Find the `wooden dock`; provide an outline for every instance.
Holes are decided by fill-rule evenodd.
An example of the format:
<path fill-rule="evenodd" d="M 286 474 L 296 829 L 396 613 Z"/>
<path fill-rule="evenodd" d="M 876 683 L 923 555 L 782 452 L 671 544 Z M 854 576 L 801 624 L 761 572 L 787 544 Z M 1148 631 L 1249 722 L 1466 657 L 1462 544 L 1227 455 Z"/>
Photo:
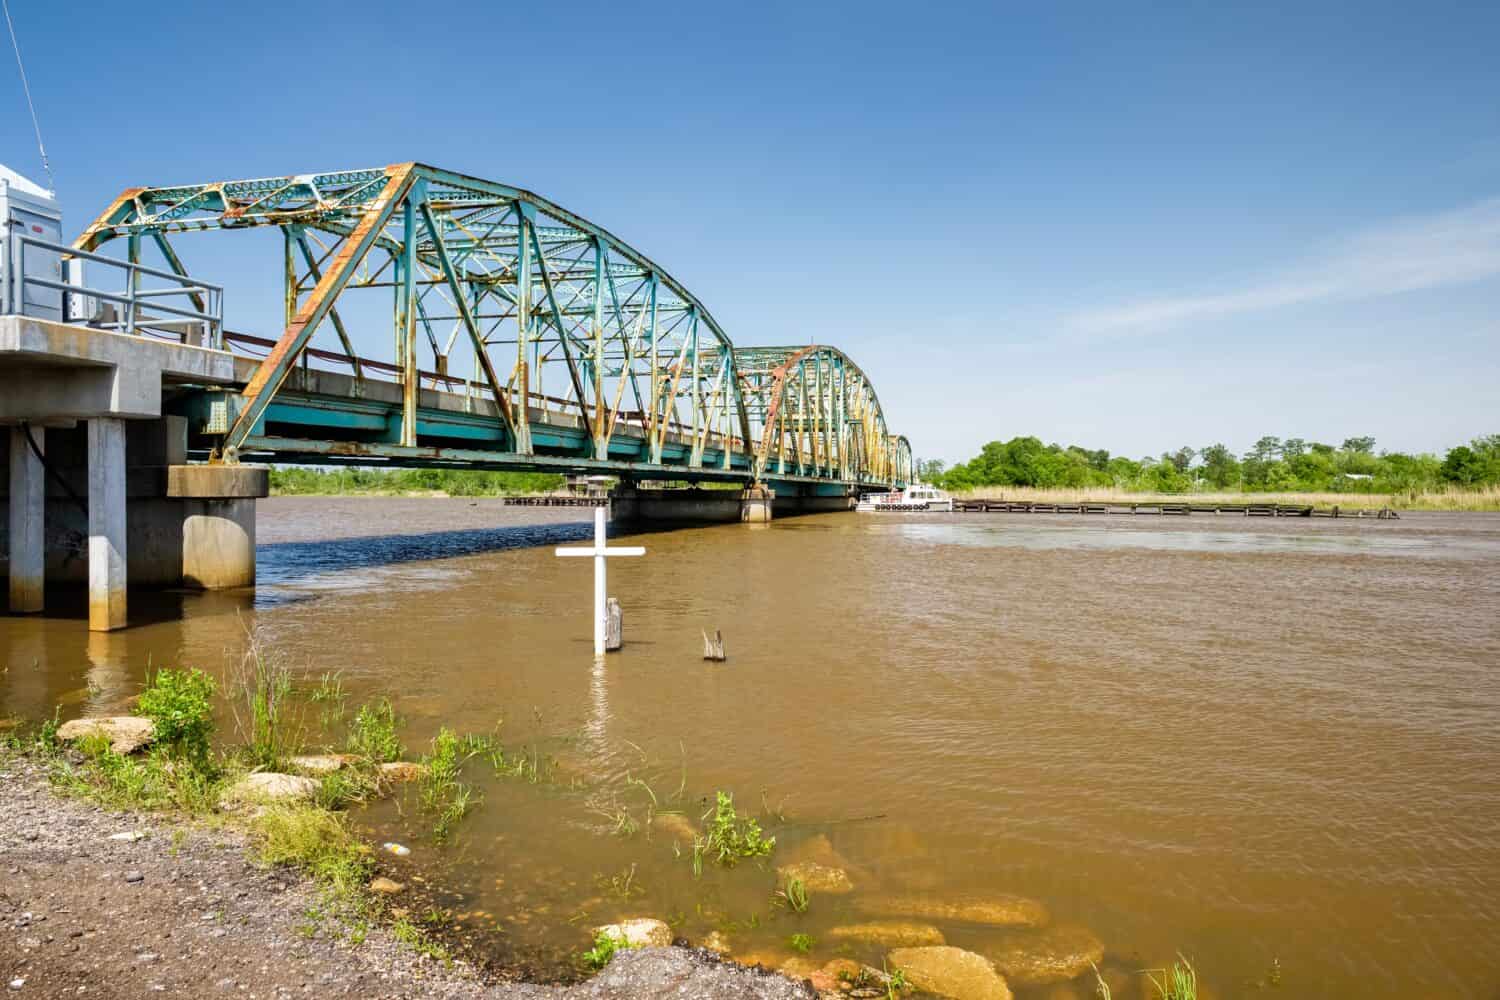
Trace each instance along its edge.
<path fill-rule="evenodd" d="M 505 496 L 500 498 L 504 505 L 536 507 L 591 507 L 607 506 L 609 502 L 608 497 L 565 496 L 557 495 L 523 495 L 521 496 Z"/>
<path fill-rule="evenodd" d="M 954 512 L 979 513 L 1102 514 L 1107 515 L 1166 515 L 1215 514 L 1272 517 L 1312 517 L 1398 519 L 1397 512 L 1389 508 L 1361 508 L 1355 509 L 1272 503 L 1238 503 L 1156 500 L 1138 502 L 1118 501 L 1045 502 L 998 499 L 956 500 L 954 504 Z"/>

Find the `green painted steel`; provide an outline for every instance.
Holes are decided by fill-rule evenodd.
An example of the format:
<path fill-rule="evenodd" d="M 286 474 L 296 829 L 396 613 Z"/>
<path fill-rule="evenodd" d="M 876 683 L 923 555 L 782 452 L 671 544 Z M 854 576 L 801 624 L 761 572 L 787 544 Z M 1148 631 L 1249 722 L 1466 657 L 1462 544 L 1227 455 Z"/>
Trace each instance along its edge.
<path fill-rule="evenodd" d="M 608 231 L 529 191 L 417 163 L 380 168 L 125 190 L 74 243 L 86 251 L 121 238 L 135 257 L 148 242 L 177 274 L 187 273 L 177 242 L 186 235 L 269 227 L 282 229 L 285 314 L 275 340 L 227 332 L 216 346 L 244 353 L 265 349 L 237 393 L 184 389 L 170 403 L 193 420 L 194 443 L 216 460 L 421 462 L 597 471 L 628 469 L 631 477 L 823 483 L 845 488 L 906 484 L 912 477 L 910 446 L 890 429 L 871 380 L 844 352 L 829 346 L 737 348 L 703 303 L 657 264 Z M 390 353 L 368 352 L 371 338 Z"/>

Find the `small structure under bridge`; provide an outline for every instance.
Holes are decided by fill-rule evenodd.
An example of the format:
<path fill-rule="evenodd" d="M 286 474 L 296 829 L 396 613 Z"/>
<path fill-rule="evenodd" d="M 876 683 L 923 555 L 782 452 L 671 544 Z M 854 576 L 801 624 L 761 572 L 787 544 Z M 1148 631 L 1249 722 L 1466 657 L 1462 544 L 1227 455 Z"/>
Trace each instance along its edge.
<path fill-rule="evenodd" d="M 125 625 L 125 582 L 220 587 L 254 582 L 254 498 L 267 494 L 267 463 L 551 471 L 616 477 L 615 517 L 764 521 L 777 513 L 847 509 L 859 491 L 904 486 L 913 476 L 910 447 L 890 429 L 872 381 L 847 354 L 833 346 L 736 347 L 702 303 L 653 261 L 600 227 L 528 191 L 415 163 L 380 168 L 124 190 L 69 246 L 57 239 L 58 214 L 16 175 L 0 176 L 7 234 L 0 277 L 0 423 L 8 424 L 7 559 L 12 611 L 39 610 L 44 578 L 88 576 L 93 629 Z M 224 328 L 222 287 L 190 268 L 193 243 L 210 238 L 253 241 L 281 286 L 280 313 L 253 335 Z M 667 484 L 722 485 L 730 489 L 661 489 Z"/>

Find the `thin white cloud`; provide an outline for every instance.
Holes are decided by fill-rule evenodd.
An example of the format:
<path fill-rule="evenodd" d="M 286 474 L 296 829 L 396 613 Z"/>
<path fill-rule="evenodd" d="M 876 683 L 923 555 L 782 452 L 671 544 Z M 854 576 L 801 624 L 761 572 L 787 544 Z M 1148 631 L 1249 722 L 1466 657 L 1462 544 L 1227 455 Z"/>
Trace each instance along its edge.
<path fill-rule="evenodd" d="M 1500 274 L 1500 197 L 1443 213 L 1401 220 L 1355 234 L 1292 268 L 1230 290 L 1197 296 L 1164 297 L 1075 312 L 1068 317 L 1068 327 L 1077 332 L 1096 335 L 1123 334 L 1296 305 L 1361 299 L 1474 281 Z"/>

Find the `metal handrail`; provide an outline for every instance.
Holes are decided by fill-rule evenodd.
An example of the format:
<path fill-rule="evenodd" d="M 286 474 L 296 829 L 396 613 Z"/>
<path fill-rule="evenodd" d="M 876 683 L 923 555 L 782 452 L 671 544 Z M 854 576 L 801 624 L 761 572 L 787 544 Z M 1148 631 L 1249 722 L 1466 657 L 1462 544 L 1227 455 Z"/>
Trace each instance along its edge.
<path fill-rule="evenodd" d="M 60 320 L 105 328 L 118 328 L 131 335 L 144 331 L 175 333 L 186 343 L 190 324 L 203 324 L 205 346 L 223 350 L 223 287 L 185 275 L 114 258 L 19 233 L 13 233 L 9 277 L 4 292 L 6 313 L 24 313 L 26 304 L 25 289 L 35 287 L 61 291 Z M 81 259 L 123 270 L 125 279 L 125 292 L 110 291 L 71 281 L 71 263 Z M 25 257 L 27 246 L 60 255 L 63 281 L 26 274 Z M 78 297 L 121 305 L 122 319 L 102 321 L 97 315 L 77 316 L 72 314 Z M 178 287 L 141 289 L 139 285 L 143 275 L 175 283 Z M 164 297 L 186 296 L 186 305 L 161 302 Z M 159 313 L 179 319 L 165 319 Z"/>

